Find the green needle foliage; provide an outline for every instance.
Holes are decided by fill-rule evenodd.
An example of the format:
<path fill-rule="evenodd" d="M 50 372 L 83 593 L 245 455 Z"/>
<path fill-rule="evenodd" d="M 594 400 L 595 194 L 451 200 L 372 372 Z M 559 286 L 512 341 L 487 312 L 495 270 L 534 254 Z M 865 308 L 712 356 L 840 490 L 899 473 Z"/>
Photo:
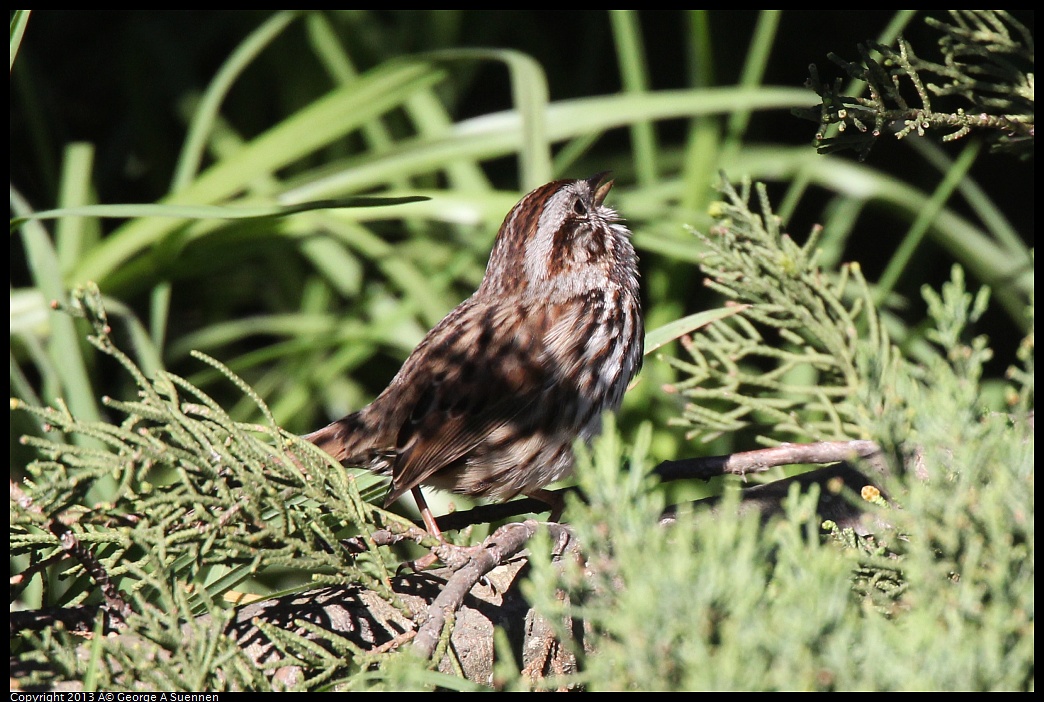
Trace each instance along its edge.
<path fill-rule="evenodd" d="M 33 462 L 13 500 L 20 506 L 11 517 L 11 555 L 19 561 L 29 557 L 16 596 L 37 579 L 41 568 L 58 560 L 57 570 L 43 577 L 41 598 L 52 606 L 97 605 L 102 594 L 108 607 L 126 616 L 126 628 L 150 642 L 98 639 L 99 652 L 90 671 L 100 689 L 124 687 L 135 681 L 154 689 L 185 690 L 257 688 L 265 679 L 225 629 L 232 614 L 218 605 L 221 598 L 247 581 L 278 571 L 301 587 L 322 584 L 352 584 L 380 594 L 393 606 L 402 607 L 386 584 L 392 571 L 380 551 L 348 552 L 340 543 L 346 537 L 369 538 L 377 524 L 404 529 L 409 523 L 372 506 L 375 478 L 363 478 L 366 489 L 338 465 L 334 470 L 314 447 L 273 425 L 270 411 L 245 384 L 213 359 L 199 356 L 240 387 L 268 420 L 263 424 L 235 423 L 215 401 L 178 376 L 166 371 L 149 380 L 111 341 L 109 323 L 96 287 L 77 292 L 70 311 L 86 319 L 93 331 L 89 342 L 120 364 L 140 388 L 137 401 L 104 400 L 107 408 L 126 418 L 119 423 L 82 421 L 64 407 L 44 408 L 13 401 L 12 408 L 28 411 L 42 423 L 46 436 L 24 438 L 43 458 Z M 56 672 L 75 680 L 87 674 L 74 651 L 79 642 L 68 634 L 29 635 L 20 654 L 24 662 L 57 660 Z M 73 435 L 91 437 L 101 448 L 87 447 L 68 440 Z M 61 562 L 79 554 L 81 563 Z M 102 593 L 87 585 L 89 575 Z M 143 645 L 153 653 L 143 658 Z"/>
<path fill-rule="evenodd" d="M 691 360 L 669 359 L 682 377 L 672 388 L 689 400 L 680 421 L 693 428 L 688 434 L 706 441 L 753 426 L 771 426 L 771 437 L 758 437 L 764 443 L 792 440 L 861 438 L 852 401 L 861 384 L 858 363 L 859 348 L 856 330 L 862 327 L 876 353 L 889 354 L 888 343 L 872 305 L 866 284 L 857 265 L 845 265 L 834 280 L 818 267 L 819 227 L 800 245 L 782 231 L 780 219 L 772 213 L 764 187 L 757 188 L 763 216 L 754 215 L 748 208 L 749 183 L 738 193 L 726 183 L 724 192 L 729 201 L 718 204 L 722 222 L 708 235 L 700 235 L 705 251 L 702 265 L 709 286 L 729 300 L 749 306 L 729 322 L 716 323 L 684 339 L 683 347 Z M 847 298 L 849 281 L 854 279 L 854 294 Z"/>
<path fill-rule="evenodd" d="M 902 138 L 913 133 L 923 137 L 927 129 L 945 129 L 942 141 L 954 141 L 981 129 L 992 133 L 994 148 L 1014 152 L 1025 158 L 1032 156 L 1034 123 L 1034 52 L 1031 31 L 1005 11 L 950 10 L 951 23 L 928 17 L 926 21 L 941 32 L 938 44 L 944 61 L 937 63 L 918 58 L 911 43 L 899 36 L 897 49 L 874 41 L 858 47 L 862 63 L 849 62 L 832 53 L 829 57 L 846 71 L 849 77 L 868 84 L 869 98 L 844 96 L 840 77 L 832 86 L 823 83 L 814 64 L 808 85 L 824 100 L 820 111 L 799 110 L 794 113 L 821 122 L 815 140 L 821 154 L 849 148 L 858 151 L 860 159 L 865 159 L 876 140 L 895 122 L 895 137 Z M 955 97 L 960 104 L 950 111 L 933 109 L 933 95 L 950 105 Z M 912 102 L 904 96 L 907 81 L 917 100 Z M 829 136 L 831 126 L 836 126 L 836 136 Z M 933 83 L 927 76 L 935 76 L 939 83 Z M 882 57 L 876 60 L 870 50 Z"/>

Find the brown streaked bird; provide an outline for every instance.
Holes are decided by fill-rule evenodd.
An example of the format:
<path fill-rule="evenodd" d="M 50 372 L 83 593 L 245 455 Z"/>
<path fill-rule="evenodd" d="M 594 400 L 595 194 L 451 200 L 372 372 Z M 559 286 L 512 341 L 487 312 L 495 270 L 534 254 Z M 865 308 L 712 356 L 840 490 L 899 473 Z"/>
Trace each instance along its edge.
<path fill-rule="evenodd" d="M 627 386 L 642 364 L 644 331 L 639 295 L 637 260 L 627 227 L 604 201 L 613 183 L 603 172 L 586 179 L 553 181 L 530 192 L 510 211 L 498 232 L 481 286 L 427 334 L 383 392 L 370 405 L 304 437 L 344 464 L 392 476 L 385 506 L 412 490 L 429 533 L 442 537 L 419 488 L 424 485 L 503 501 L 522 494 L 549 502 L 554 520 L 561 501 L 543 487 L 570 474 L 574 460 L 572 446 L 577 437 L 588 441 L 600 431 L 603 411 L 618 409 Z"/>

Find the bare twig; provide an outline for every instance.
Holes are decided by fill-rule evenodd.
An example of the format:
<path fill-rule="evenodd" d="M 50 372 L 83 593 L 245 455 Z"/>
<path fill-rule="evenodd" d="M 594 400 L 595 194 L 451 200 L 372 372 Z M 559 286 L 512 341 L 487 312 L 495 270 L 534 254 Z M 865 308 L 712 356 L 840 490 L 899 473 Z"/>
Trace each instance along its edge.
<path fill-rule="evenodd" d="M 727 474 L 743 475 L 767 471 L 774 467 L 797 464 L 823 464 L 864 459 L 870 462 L 876 470 L 883 472 L 884 468 L 880 447 L 872 441 L 854 440 L 797 444 L 788 443 L 773 447 L 719 456 L 685 459 L 674 461 L 664 461 L 653 471 L 664 482 L 683 479 L 698 479 L 705 480 Z"/>
<path fill-rule="evenodd" d="M 91 550 L 84 545 L 66 523 L 57 518 L 46 520 L 43 526 L 57 539 L 62 549 L 76 559 L 84 569 L 98 585 L 105 599 L 107 609 L 117 615 L 119 619 L 126 619 L 132 612 L 128 603 L 124 600 L 111 580 L 107 571 Z M 10 497 L 27 511 L 43 515 L 42 511 L 20 487 L 15 481 L 10 481 Z M 112 624 L 123 625 L 118 619 L 112 619 Z M 56 620 L 58 610 L 51 614 Z"/>
<path fill-rule="evenodd" d="M 435 550 L 445 562 L 456 560 L 454 573 L 447 581 L 441 592 L 427 609 L 427 617 L 418 630 L 412 644 L 413 650 L 425 657 L 429 657 L 434 653 L 446 622 L 460 607 L 473 586 L 485 575 L 521 552 L 528 541 L 541 525 L 532 519 L 524 522 L 505 525 L 478 546 L 465 548 L 446 545 L 439 547 Z M 560 524 L 545 524 L 559 544 L 570 539 L 568 530 Z"/>

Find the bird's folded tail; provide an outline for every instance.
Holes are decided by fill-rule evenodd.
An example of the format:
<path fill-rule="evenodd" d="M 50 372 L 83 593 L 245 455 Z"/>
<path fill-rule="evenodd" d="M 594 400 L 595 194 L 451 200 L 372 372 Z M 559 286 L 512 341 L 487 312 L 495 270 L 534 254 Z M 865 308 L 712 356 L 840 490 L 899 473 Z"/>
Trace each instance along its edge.
<path fill-rule="evenodd" d="M 302 438 L 312 443 L 323 450 L 338 461 L 345 462 L 360 453 L 358 443 L 367 436 L 365 424 L 356 412 L 334 422 L 314 432 L 304 435 Z"/>

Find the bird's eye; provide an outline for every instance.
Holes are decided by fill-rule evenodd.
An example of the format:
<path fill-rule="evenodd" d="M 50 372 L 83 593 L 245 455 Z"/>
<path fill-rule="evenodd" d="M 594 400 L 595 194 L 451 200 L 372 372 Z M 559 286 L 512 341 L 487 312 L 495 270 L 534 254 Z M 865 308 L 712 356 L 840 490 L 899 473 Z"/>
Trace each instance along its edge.
<path fill-rule="evenodd" d="M 574 200 L 573 210 L 575 214 L 581 216 L 586 215 L 587 209 L 585 205 L 581 199 Z"/>

